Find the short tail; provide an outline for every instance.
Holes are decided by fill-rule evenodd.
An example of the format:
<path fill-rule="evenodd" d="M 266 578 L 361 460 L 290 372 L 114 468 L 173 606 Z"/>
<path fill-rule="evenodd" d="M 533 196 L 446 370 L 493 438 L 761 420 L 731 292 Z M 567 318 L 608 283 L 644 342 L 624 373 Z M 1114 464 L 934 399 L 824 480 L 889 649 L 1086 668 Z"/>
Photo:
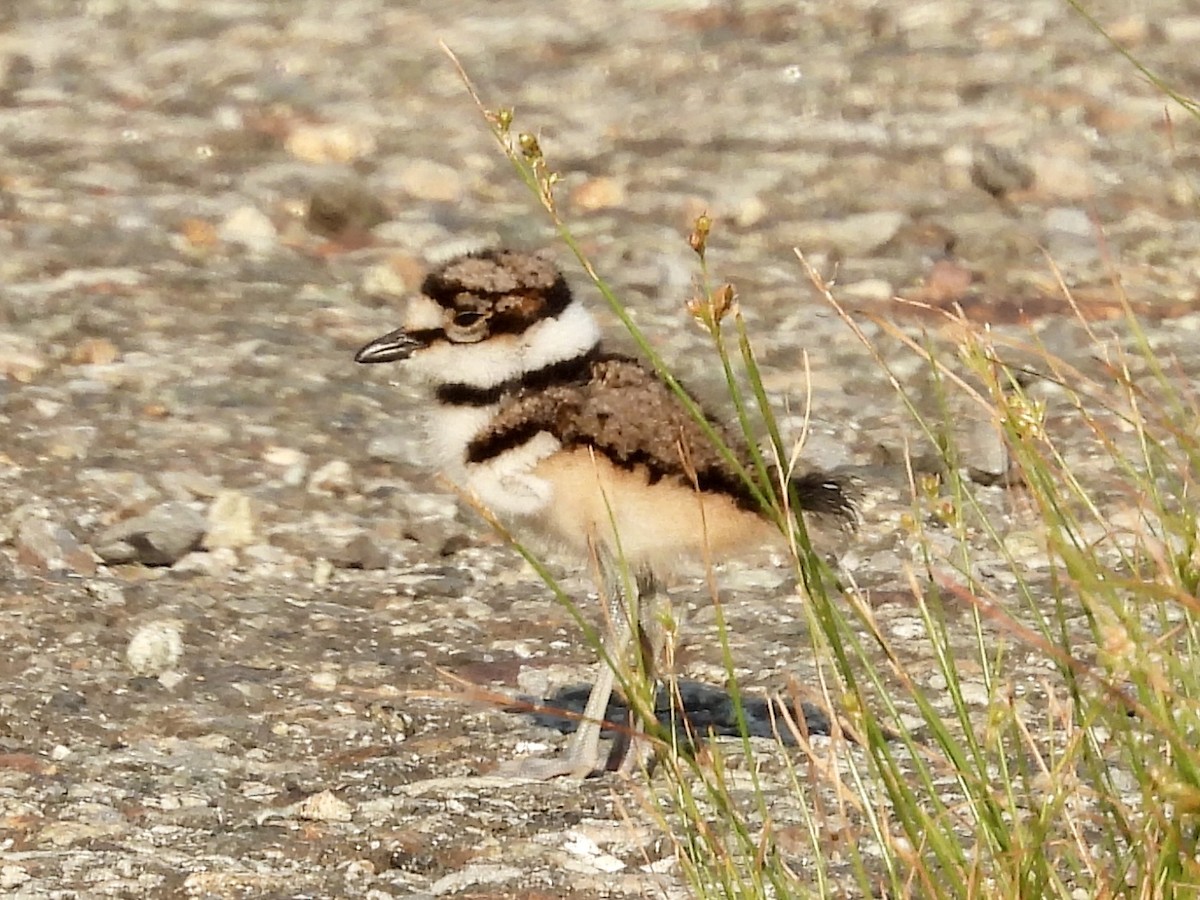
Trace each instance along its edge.
<path fill-rule="evenodd" d="M 815 471 L 792 477 L 790 483 L 801 510 L 812 513 L 828 515 L 840 518 L 848 527 L 856 527 L 860 520 L 861 482 L 852 476 Z"/>

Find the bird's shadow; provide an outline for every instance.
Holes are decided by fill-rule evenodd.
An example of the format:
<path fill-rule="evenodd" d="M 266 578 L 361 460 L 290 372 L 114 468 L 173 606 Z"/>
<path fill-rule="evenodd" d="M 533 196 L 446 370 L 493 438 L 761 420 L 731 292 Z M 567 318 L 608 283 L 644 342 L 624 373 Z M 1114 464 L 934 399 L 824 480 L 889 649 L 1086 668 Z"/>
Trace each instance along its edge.
<path fill-rule="evenodd" d="M 655 700 L 655 716 L 665 739 L 689 747 L 709 736 L 741 736 L 742 730 L 738 713 L 738 703 L 728 691 L 696 681 L 680 680 L 675 683 L 675 699 L 668 685 L 660 686 Z M 783 700 L 753 697 L 742 694 L 740 704 L 747 736 L 770 738 L 789 746 L 798 744 L 797 735 L 830 735 L 832 728 L 831 718 L 825 710 L 809 702 L 799 703 L 804 722 L 797 720 L 795 730 L 789 724 L 789 718 L 795 718 L 795 710 Z M 592 687 L 589 683 L 564 687 L 551 697 L 542 700 L 522 694 L 508 711 L 525 715 L 538 725 L 567 734 L 576 731 Z M 628 728 L 628 704 L 614 692 L 606 708 L 604 734 L 611 737 Z"/>

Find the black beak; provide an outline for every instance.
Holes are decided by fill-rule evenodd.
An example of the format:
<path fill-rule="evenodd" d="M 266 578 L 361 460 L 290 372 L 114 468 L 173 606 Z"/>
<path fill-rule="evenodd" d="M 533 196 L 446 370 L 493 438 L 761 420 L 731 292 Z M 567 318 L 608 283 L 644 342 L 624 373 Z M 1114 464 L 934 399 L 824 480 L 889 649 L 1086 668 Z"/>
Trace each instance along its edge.
<path fill-rule="evenodd" d="M 405 360 L 417 349 L 426 345 L 423 341 L 409 333 L 403 327 L 373 340 L 360 349 L 354 357 L 355 362 L 364 364 L 385 363 Z"/>

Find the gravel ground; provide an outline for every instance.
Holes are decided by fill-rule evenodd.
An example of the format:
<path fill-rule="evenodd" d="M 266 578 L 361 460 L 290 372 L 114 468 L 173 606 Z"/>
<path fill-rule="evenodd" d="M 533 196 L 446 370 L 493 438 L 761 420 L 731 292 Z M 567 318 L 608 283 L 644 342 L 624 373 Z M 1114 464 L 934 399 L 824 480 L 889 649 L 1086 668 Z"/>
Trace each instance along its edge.
<path fill-rule="evenodd" d="M 860 468 L 867 483 L 866 523 L 842 561 L 873 594 L 884 630 L 902 640 L 914 623 L 899 567 L 912 553 L 900 528 L 903 446 L 915 434 L 875 366 L 808 286 L 791 250 L 798 245 L 853 306 L 918 331 L 941 326 L 891 298 L 961 305 L 978 321 L 1031 323 L 1051 348 L 1087 368 L 1091 349 L 1068 317 L 1044 248 L 1100 329 L 1116 308 L 1115 273 L 1164 354 L 1180 349 L 1184 374 L 1194 378 L 1200 236 L 1196 215 L 1199 126 L 1176 109 L 1060 0 L 804 3 L 596 2 L 564 4 L 358 0 L 18 0 L 0 9 L 0 894 L 17 897 L 683 896 L 667 845 L 643 811 L 642 788 L 615 780 L 529 786 L 487 777 L 496 762 L 561 744 L 558 734 L 470 694 L 540 694 L 587 677 L 590 652 L 535 577 L 421 471 L 411 388 L 350 362 L 355 348 L 396 324 L 400 302 L 432 259 L 492 243 L 548 247 L 553 235 L 496 150 L 436 41 L 453 46 L 492 104 L 513 106 L 561 173 L 562 211 L 664 355 L 696 383 L 711 381 L 712 360 L 683 309 L 694 271 L 683 235 L 702 209 L 719 219 L 711 251 L 717 276 L 736 282 L 775 398 L 798 411 L 811 384 L 813 462 Z M 801 603 L 783 570 L 742 565 L 723 573 L 739 662 L 749 686 L 776 689 L 811 676 Z M 1166 0 L 1104 2 L 1087 5 L 1142 60 L 1185 90 L 1200 82 L 1200 16 Z M 705 682 L 721 678 L 712 611 L 686 582 L 676 596 L 693 610 L 681 670 Z M 1000 487 L 985 492 L 998 529 L 1019 538 L 1033 523 Z M 1082 428 L 1067 443 L 1084 476 L 1103 477 Z M 1004 458 L 979 428 L 975 466 L 993 474 Z M 800 820 L 784 790 L 773 813 L 780 829 Z M 932 672 L 931 660 L 914 648 L 913 673 Z M 899 374 L 918 376 L 896 349 Z"/>

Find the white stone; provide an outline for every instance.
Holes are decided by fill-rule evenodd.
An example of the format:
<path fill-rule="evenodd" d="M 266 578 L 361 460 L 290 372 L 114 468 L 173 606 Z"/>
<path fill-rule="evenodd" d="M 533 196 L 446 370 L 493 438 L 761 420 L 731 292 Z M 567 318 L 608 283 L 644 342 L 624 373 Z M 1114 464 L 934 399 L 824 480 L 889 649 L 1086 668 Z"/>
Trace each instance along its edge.
<path fill-rule="evenodd" d="M 133 633 L 126 650 L 126 659 L 131 669 L 137 674 L 143 676 L 158 676 L 177 667 L 183 652 L 183 643 L 181 631 L 181 623 L 175 620 L 163 620 L 145 623 Z"/>

